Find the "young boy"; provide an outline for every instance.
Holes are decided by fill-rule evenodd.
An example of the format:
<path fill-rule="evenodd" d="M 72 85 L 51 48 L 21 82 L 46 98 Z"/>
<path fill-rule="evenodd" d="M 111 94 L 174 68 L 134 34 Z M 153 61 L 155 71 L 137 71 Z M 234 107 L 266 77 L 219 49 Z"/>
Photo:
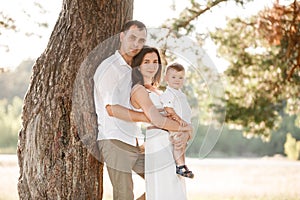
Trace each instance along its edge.
<path fill-rule="evenodd" d="M 180 90 L 183 86 L 185 77 L 185 69 L 181 64 L 177 63 L 173 63 L 167 67 L 165 76 L 164 78 L 167 84 L 167 88 L 164 92 L 160 97 L 160 99 L 167 114 L 173 119 L 179 122 L 183 126 L 187 125 L 187 123 L 191 123 L 191 109 L 189 105 L 185 94 Z M 186 144 L 183 148 L 179 149 L 173 149 L 173 154 L 176 164 L 176 173 L 184 177 L 193 178 L 194 174 L 188 168 L 185 164 L 185 156 Z M 171 132 L 170 137 L 171 141 L 179 139 L 177 136 L 178 132 Z"/>

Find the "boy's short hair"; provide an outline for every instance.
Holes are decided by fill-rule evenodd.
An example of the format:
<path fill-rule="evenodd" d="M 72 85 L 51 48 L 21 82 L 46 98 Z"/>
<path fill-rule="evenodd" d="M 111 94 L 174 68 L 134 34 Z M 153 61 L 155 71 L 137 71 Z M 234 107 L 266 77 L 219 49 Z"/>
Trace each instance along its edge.
<path fill-rule="evenodd" d="M 167 67 L 166 72 L 171 69 L 173 69 L 177 71 L 177 72 L 184 71 L 185 73 L 185 68 L 183 67 L 184 66 L 178 63 L 173 63 L 171 64 Z"/>
<path fill-rule="evenodd" d="M 121 32 L 124 32 L 129 30 L 131 26 L 136 26 L 140 29 L 144 29 L 147 30 L 145 24 L 137 20 L 130 20 L 126 22 L 123 26 L 121 30 Z"/>

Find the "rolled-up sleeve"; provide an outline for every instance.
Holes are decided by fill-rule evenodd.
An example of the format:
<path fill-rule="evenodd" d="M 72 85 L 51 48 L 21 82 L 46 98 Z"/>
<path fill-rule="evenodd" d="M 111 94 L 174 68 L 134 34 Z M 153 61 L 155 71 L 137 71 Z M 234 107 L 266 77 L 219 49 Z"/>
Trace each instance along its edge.
<path fill-rule="evenodd" d="M 173 102 L 175 97 L 174 96 L 171 92 L 166 91 L 160 96 L 160 100 L 163 106 L 164 107 L 168 107 L 172 108 L 174 107 Z"/>

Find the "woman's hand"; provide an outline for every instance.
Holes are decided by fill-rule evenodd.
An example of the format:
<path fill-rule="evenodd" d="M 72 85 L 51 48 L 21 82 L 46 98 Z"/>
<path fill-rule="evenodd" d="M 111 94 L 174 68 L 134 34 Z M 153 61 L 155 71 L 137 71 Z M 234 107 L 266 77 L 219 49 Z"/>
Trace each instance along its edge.
<path fill-rule="evenodd" d="M 191 137 L 192 136 L 193 128 L 191 124 L 187 124 L 186 126 L 182 126 L 181 124 L 179 131 L 177 132 L 182 132 L 189 133 L 187 134 Z"/>
<path fill-rule="evenodd" d="M 177 120 L 179 121 L 176 120 L 180 125 L 185 127 L 186 125 L 187 127 L 188 123 L 181 119 Z"/>

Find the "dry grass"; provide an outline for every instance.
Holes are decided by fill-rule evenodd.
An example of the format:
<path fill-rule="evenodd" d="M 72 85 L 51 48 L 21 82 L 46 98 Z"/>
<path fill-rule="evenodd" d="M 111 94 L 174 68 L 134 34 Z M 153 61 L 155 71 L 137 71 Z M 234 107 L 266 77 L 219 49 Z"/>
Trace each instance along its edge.
<path fill-rule="evenodd" d="M 13 200 L 18 199 L 17 188 L 19 169 L 17 163 L 17 156 L 15 155 L 1 155 L 0 153 L 0 175 L 1 179 L 0 186 L 0 200 Z"/>
<path fill-rule="evenodd" d="M 220 159 L 194 160 L 189 161 L 192 165 L 192 169 L 196 171 L 196 180 L 187 180 L 187 188 L 190 199 L 218 199 L 222 200 L 227 199 L 240 199 L 244 200 L 251 199 L 255 200 L 260 199 L 270 200 L 273 199 L 283 200 L 300 199 L 300 191 L 295 188 L 300 188 L 300 162 L 294 162 L 284 159 L 264 158 L 262 159 Z"/>
<path fill-rule="evenodd" d="M 196 159 L 188 159 L 187 162 L 190 168 L 195 174 L 195 179 L 186 179 L 186 182 L 189 200 L 207 199 L 210 200 L 300 200 L 300 162 L 290 161 L 283 158 L 261 158 L 257 159 L 206 159 L 202 160 Z M 1 178 L 0 189 L 0 200 L 9 200 L 18 199 L 17 194 L 17 186 L 18 172 L 17 159 L 15 155 L 6 156 L 0 154 L 0 174 Z M 104 200 L 112 199 L 111 194 L 111 184 L 105 171 L 104 178 L 105 183 L 104 192 Z M 144 181 L 134 174 L 135 188 L 135 194 L 138 195 L 144 191 Z"/>

